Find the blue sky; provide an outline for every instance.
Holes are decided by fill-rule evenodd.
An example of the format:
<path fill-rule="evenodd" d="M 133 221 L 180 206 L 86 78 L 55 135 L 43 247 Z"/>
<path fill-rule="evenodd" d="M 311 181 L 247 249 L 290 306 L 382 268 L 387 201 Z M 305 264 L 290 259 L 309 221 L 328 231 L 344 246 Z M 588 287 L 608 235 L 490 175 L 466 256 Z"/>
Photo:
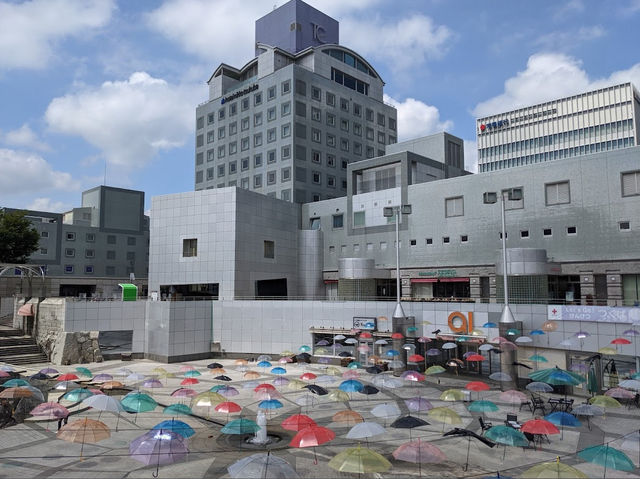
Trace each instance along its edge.
<path fill-rule="evenodd" d="M 151 196 L 193 190 L 194 106 L 207 99 L 206 80 L 221 61 L 240 67 L 253 55 L 254 21 L 284 1 L 232 0 L 34 0 L 25 2 L 0 0 L 0 205 L 60 212 L 80 204 L 80 191 L 102 184 L 106 171 L 106 184 L 146 191 L 148 207 Z M 599 1 L 525 1 L 365 0 L 309 0 L 312 5 L 339 20 L 341 43 L 359 52 L 373 64 L 386 82 L 387 100 L 398 107 L 400 141 L 444 129 L 464 139 L 467 167 L 475 169 L 475 117 L 628 80 L 640 87 L 640 59 L 636 51 L 640 42 L 640 0 Z"/>

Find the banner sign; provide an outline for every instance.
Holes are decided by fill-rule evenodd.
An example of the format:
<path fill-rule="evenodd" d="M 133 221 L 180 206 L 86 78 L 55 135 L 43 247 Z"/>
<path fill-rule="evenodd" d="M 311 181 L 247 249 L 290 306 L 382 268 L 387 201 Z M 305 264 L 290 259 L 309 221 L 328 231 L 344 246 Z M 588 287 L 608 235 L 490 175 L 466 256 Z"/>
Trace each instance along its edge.
<path fill-rule="evenodd" d="M 377 317 L 353 317 L 353 328 L 363 330 L 376 330 L 377 322 Z"/>
<path fill-rule="evenodd" d="M 636 323 L 640 324 L 640 308 L 624 307 L 594 306 L 562 305 L 548 305 L 548 320 L 581 321 L 616 323 Z"/>

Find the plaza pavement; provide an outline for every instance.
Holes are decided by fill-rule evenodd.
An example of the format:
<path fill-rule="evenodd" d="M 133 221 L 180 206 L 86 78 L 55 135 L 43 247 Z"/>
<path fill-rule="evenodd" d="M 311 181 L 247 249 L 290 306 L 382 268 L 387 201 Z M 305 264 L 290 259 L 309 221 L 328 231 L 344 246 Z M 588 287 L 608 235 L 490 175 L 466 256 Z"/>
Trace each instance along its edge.
<path fill-rule="evenodd" d="M 455 410 L 462 418 L 463 424 L 458 426 L 480 432 L 477 413 L 468 413 L 465 402 L 445 402 L 438 399 L 443 390 L 451 388 L 462 389 L 466 383 L 477 378 L 447 375 L 429 376 L 423 384 L 403 380 L 403 386 L 395 389 L 382 388 L 378 394 L 369 397 L 354 392 L 348 404 L 332 402 L 325 396 L 312 396 L 319 401 L 315 406 L 301 407 L 294 401 L 306 392 L 279 387 L 284 407 L 269 414 L 268 431 L 281 436 L 281 441 L 272 447 L 272 453 L 290 463 L 302 478 L 353 477 L 327 467 L 328 460 L 346 448 L 356 446 L 355 442 L 344 437 L 350 428 L 332 422 L 333 414 L 348 407 L 361 413 L 367 421 L 374 421 L 386 426 L 386 433 L 369 439 L 360 444 L 384 455 L 393 464 L 388 472 L 361 476 L 386 478 L 414 476 L 431 477 L 479 477 L 500 475 L 517 477 L 532 465 L 560 457 L 562 462 L 572 465 L 591 477 L 603 477 L 604 469 L 600 466 L 582 461 L 574 453 L 588 446 L 610 442 L 612 447 L 620 448 L 624 437 L 640 429 L 640 408 L 607 410 L 605 417 L 591 419 L 592 428 L 565 428 L 562 436 L 550 436 L 550 444 L 544 443 L 537 449 L 497 446 L 493 449 L 474 439 L 441 436 L 453 427 L 432 420 L 424 413 L 412 413 L 431 424 L 411 430 L 388 428 L 394 417 L 387 420 L 371 416 L 371 409 L 381 403 L 395 402 L 404 414 L 409 414 L 404 399 L 419 396 L 429 399 L 435 407 L 444 406 Z M 155 467 L 143 465 L 130 457 L 128 448 L 130 441 L 146 432 L 158 423 L 171 417 L 162 414 L 162 406 L 153 411 L 137 414 L 122 413 L 121 417 L 75 406 L 69 421 L 85 417 L 102 420 L 111 430 L 111 437 L 95 444 L 70 443 L 56 438 L 57 422 L 29 419 L 22 424 L 0 430 L 0 478 L 36 477 L 67 478 L 147 478 L 157 471 Z M 210 411 L 212 421 L 197 416 L 180 416 L 176 418 L 189 424 L 197 432 L 188 442 L 190 452 L 186 460 L 159 468 L 159 478 L 229 478 L 227 467 L 241 458 L 262 451 L 238 448 L 236 438 L 220 434 L 221 425 L 228 421 L 227 415 Z M 161 406 L 176 403 L 181 399 L 170 396 L 183 378 L 180 368 L 185 363 L 163 364 L 148 360 L 135 360 L 131 362 L 112 361 L 83 365 L 95 374 L 110 373 L 118 380 L 117 372 L 122 366 L 151 377 L 153 368 L 160 367 L 176 374 L 175 378 L 161 379 L 164 387 L 147 390 Z M 232 359 L 188 362 L 203 374 L 197 378 L 200 383 L 190 387 L 201 393 L 222 382 L 214 379 L 205 366 L 212 361 L 222 362 L 232 382 L 223 383 L 236 387 L 240 395 L 227 399 L 243 406 L 242 417 L 256 420 L 257 402 L 251 389 L 241 388 L 247 381 Z M 318 460 L 314 463 L 314 450 L 290 448 L 288 442 L 294 433 L 281 429 L 280 424 L 286 417 L 300 412 L 309 415 L 320 425 L 328 427 L 337 434 L 334 440 L 315 449 Z M 390 454 L 401 444 L 417 437 L 437 445 L 448 457 L 445 463 L 422 465 L 420 472 L 416 464 L 395 460 Z M 490 400 L 501 406 L 499 411 L 484 416 L 495 425 L 502 424 L 507 414 L 515 412 L 521 422 L 531 418 L 530 411 L 499 401 L 499 384 L 488 381 L 493 389 L 480 393 L 480 398 Z M 293 380 L 306 371 L 321 375 L 326 365 L 288 364 L 286 377 Z M 51 366 L 63 372 L 75 372 L 75 366 L 55 366 L 41 364 L 29 366 L 24 376 L 33 374 L 44 367 Z M 258 382 L 270 382 L 277 377 L 269 373 L 269 368 L 260 368 L 250 363 L 248 367 L 262 374 Z M 640 470 L 629 472 L 607 470 L 607 477 L 640 477 Z M 624 450 L 638 467 L 640 449 Z M 374 376 L 361 371 L 361 382 L 370 383 Z M 323 385 L 329 389 L 336 389 L 343 379 L 337 376 L 335 383 Z M 57 401 L 62 392 L 51 391 L 48 400 Z M 197 407 L 196 412 L 205 416 L 210 412 Z M 141 382 L 126 385 L 135 390 Z M 463 469 L 469 450 L 469 467 Z M 472 392 L 472 399 L 477 399 L 478 393 Z"/>

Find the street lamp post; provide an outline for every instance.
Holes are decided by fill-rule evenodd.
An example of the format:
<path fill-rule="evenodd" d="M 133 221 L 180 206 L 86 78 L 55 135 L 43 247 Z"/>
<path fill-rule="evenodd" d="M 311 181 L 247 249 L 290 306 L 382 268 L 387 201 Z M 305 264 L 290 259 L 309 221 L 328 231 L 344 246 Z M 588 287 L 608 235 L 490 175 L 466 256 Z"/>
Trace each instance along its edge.
<path fill-rule="evenodd" d="M 401 214 L 407 215 L 411 214 L 411 204 L 389 207 L 384 207 L 383 212 L 384 217 L 393 217 L 395 214 L 395 232 L 396 254 L 396 306 L 392 318 L 395 319 L 405 318 L 406 317 L 400 301 L 401 295 L 400 270 L 399 266 L 400 262 L 399 253 L 400 249 L 399 236 L 399 226 Z"/>
<path fill-rule="evenodd" d="M 501 331 L 516 322 L 509 306 L 508 285 L 507 255 L 506 242 L 506 224 L 505 203 L 507 200 L 512 201 L 517 201 L 522 200 L 522 188 L 511 188 L 500 193 L 501 211 L 501 233 L 502 255 L 502 266 L 504 299 L 504 307 L 500 319 Z M 514 364 L 515 360 L 515 356 L 514 351 L 504 351 L 501 355 L 501 370 L 507 372 L 511 376 L 515 384 L 517 377 L 517 371 Z M 493 204 L 497 202 L 499 195 L 495 192 L 486 192 L 483 196 L 484 204 Z"/>

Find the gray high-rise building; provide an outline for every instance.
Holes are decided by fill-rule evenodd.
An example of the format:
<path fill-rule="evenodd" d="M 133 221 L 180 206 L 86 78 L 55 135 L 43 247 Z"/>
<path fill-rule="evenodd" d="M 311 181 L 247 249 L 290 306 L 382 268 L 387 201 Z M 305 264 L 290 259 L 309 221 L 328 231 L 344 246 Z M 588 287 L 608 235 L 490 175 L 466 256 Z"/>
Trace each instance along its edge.
<path fill-rule="evenodd" d="M 196 108 L 195 190 L 235 186 L 251 190 L 287 201 L 302 203 L 344 196 L 347 191 L 347 165 L 358 160 L 384 155 L 386 146 L 397 142 L 397 114 L 395 108 L 383 102 L 384 83 L 370 63 L 355 52 L 339 44 L 339 25 L 337 21 L 299 0 L 292 0 L 256 21 L 256 56 L 240 69 L 222 63 L 209 78 L 209 100 Z"/>
<path fill-rule="evenodd" d="M 636 146 L 640 136 L 640 95 L 632 83 L 624 83 L 575 95 L 477 119 L 478 172 L 486 172 L 591 154 Z"/>

